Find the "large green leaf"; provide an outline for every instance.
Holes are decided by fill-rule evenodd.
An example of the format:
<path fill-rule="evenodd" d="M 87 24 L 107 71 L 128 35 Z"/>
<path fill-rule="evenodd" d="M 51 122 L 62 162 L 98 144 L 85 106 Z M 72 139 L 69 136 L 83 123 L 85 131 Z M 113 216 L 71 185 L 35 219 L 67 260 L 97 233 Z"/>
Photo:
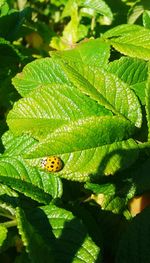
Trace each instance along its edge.
<path fill-rule="evenodd" d="M 86 150 L 113 143 L 113 142 L 117 142 L 130 137 L 134 130 L 134 128 L 130 122 L 120 117 L 115 117 L 105 116 L 103 117 L 91 117 L 71 122 L 67 125 L 62 126 L 54 131 L 54 132 L 50 134 L 43 140 L 31 148 L 27 154 L 24 155 L 31 157 L 40 156 L 42 157 L 48 153 L 50 154 L 60 154 Z"/>
<path fill-rule="evenodd" d="M 83 262 L 87 262 L 92 263 L 97 261 L 95 260 L 100 260 L 97 262 L 101 262 L 102 257 L 101 252 L 101 248 L 98 248 L 96 244 L 94 244 L 81 220 L 75 217 L 69 212 L 63 209 L 57 207 L 53 205 L 49 205 L 41 208 L 48 218 L 52 228 L 52 230 L 56 238 L 56 246 L 54 252 L 55 257 L 56 255 L 56 262 L 64 263 L 68 262 L 77 263 Z"/>
<path fill-rule="evenodd" d="M 128 119 L 136 125 L 134 126 L 140 127 L 142 119 L 141 110 L 139 102 L 133 91 L 128 87 L 128 85 L 123 82 L 116 76 L 112 74 L 100 69 L 97 67 L 88 66 L 81 64 L 72 65 L 72 61 L 70 59 L 69 64 L 63 63 L 60 59 L 60 62 L 68 75 L 70 79 L 77 88 L 87 95 L 89 95 L 92 99 L 96 100 L 99 104 L 104 106 L 115 114 L 123 116 Z"/>
<path fill-rule="evenodd" d="M 109 63 L 108 67 L 107 68 L 108 71 L 116 75 L 123 81 L 129 85 L 131 89 L 133 89 L 142 102 L 142 104 L 145 104 L 145 91 L 148 74 L 148 67 L 147 62 L 144 61 L 139 59 L 132 58 L 126 57 L 122 57 L 121 59 L 113 61 L 114 62 Z"/>
<path fill-rule="evenodd" d="M 75 68 L 77 63 L 82 63 L 86 65 L 91 65 L 99 67 L 99 66 L 103 66 L 108 63 L 108 61 L 110 54 L 110 45 L 106 43 L 99 38 L 94 40 L 89 40 L 82 42 L 79 44 L 77 44 L 76 48 L 65 51 L 59 51 L 51 52 L 51 55 L 55 58 L 64 58 L 62 59 L 66 62 L 72 62 L 72 67 L 74 64 Z"/>
<path fill-rule="evenodd" d="M 31 93 L 29 97 L 20 100 L 15 104 L 13 109 L 8 115 L 7 122 L 10 128 L 16 135 L 20 134 L 24 132 L 30 132 L 35 136 L 39 138 L 44 137 L 51 132 L 63 125 L 68 124 L 72 121 L 76 121 L 91 116 L 111 115 L 111 113 L 102 106 L 98 105 L 95 101 L 84 95 L 74 87 L 70 86 L 57 84 L 58 85 L 50 85 L 44 86 L 40 88 L 35 92 Z"/>
<path fill-rule="evenodd" d="M 39 88 L 42 86 L 49 84 L 70 84 L 70 82 L 61 67 L 53 60 L 49 58 L 44 58 L 46 59 L 39 59 L 28 64 L 24 67 L 23 72 L 17 74 L 15 78 L 13 79 L 13 83 L 18 92 L 23 96 L 25 96 L 29 93 L 35 89 Z"/>
<path fill-rule="evenodd" d="M 106 3 L 106 1 L 100 0 L 78 0 L 79 4 L 84 7 L 92 9 L 97 13 L 99 13 L 107 17 L 110 21 L 111 22 L 113 18 L 113 15 L 110 8 Z"/>
<path fill-rule="evenodd" d="M 149 60 L 150 58 L 150 30 L 140 26 L 136 25 L 121 25 L 109 30 L 109 31 L 103 34 L 103 38 L 107 39 L 108 43 L 112 45 L 115 49 L 124 54 L 133 57 L 141 58 L 142 59 Z"/>
<path fill-rule="evenodd" d="M 3 142 L 6 149 L 5 154 L 1 155 L 0 162 L 0 181 L 5 184 L 22 193 L 34 199 L 39 201 L 46 200 L 50 200 L 50 194 L 54 198 L 60 197 L 62 194 L 62 185 L 60 179 L 50 174 L 49 175 L 45 172 L 29 166 L 20 156 L 20 155 L 28 153 L 29 149 L 37 142 L 34 139 L 27 135 L 24 135 L 19 137 L 15 137 L 8 131 L 3 137 Z"/>
<path fill-rule="evenodd" d="M 101 250 L 97 247 L 89 236 L 87 231 L 82 222 L 77 218 L 72 215 L 72 213 L 64 209 L 59 208 L 53 205 L 50 205 L 43 207 L 26 211 L 26 212 L 19 208 L 17 210 L 18 228 L 27 252 L 29 253 L 30 258 L 32 258 L 32 262 L 37 262 L 37 254 L 38 256 L 38 262 L 57 262 L 65 263 L 70 262 L 74 263 L 87 262 L 91 263 L 96 262 L 97 258 L 101 263 Z"/>

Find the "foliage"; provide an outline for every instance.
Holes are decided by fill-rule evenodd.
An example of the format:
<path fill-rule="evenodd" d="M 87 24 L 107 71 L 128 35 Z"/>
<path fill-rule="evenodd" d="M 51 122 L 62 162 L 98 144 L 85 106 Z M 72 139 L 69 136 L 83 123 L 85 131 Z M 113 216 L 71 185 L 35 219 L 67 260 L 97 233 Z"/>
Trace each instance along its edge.
<path fill-rule="evenodd" d="M 110 263 L 150 262 L 149 248 L 149 210 L 150 198 L 149 194 L 150 188 L 149 170 L 150 166 L 150 26 L 150 4 L 145 0 L 138 1 L 118 0 L 117 4 L 112 1 L 70 0 L 10 1 L 2 0 L 0 4 L 0 90 L 1 94 L 0 105 L 1 142 L 0 147 L 0 261 L 13 263 L 38 262 L 77 263 L 81 262 L 98 263 Z M 54 172 L 47 171 L 44 166 L 48 156 L 53 156 L 53 161 L 59 157 L 62 163 L 60 171 Z M 139 195 L 140 207 L 137 211 L 133 203 Z"/>

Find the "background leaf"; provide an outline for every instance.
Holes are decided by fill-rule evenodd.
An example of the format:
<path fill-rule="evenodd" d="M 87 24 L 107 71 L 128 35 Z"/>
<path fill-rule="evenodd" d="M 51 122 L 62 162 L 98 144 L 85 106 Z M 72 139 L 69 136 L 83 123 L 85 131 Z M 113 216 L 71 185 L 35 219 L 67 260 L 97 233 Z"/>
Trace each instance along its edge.
<path fill-rule="evenodd" d="M 124 233 L 120 242 L 117 255 L 116 262 L 118 263 L 122 262 L 123 263 L 131 262 L 133 263 L 138 262 L 136 263 L 143 262 L 148 262 L 150 258 L 149 247 L 150 243 L 149 238 L 149 223 L 150 209 L 148 206 L 148 208 L 138 215 L 133 219 Z"/>
<path fill-rule="evenodd" d="M 140 26 L 136 25 L 121 25 L 119 26 L 114 28 L 110 30 L 103 34 L 103 38 L 108 39 L 109 39 L 108 43 L 110 43 L 115 49 L 123 54 L 128 56 L 140 58 L 145 60 L 149 60 L 150 56 L 150 30 Z"/>
<path fill-rule="evenodd" d="M 146 93 L 145 91 L 146 95 L 146 99 L 145 97 L 146 103 L 146 109 L 147 117 L 148 131 L 148 140 L 150 140 L 150 64 L 148 64 L 148 79 L 146 89 Z"/>
<path fill-rule="evenodd" d="M 3 243 L 7 236 L 7 228 L 5 226 L 1 225 L 0 226 L 0 245 L 1 247 Z"/>
<path fill-rule="evenodd" d="M 84 95 L 79 91 L 75 87 L 66 85 L 59 84 L 55 85 L 49 85 L 43 86 L 26 98 L 20 100 L 15 104 L 13 109 L 8 115 L 7 122 L 11 130 L 17 135 L 21 134 L 24 132 L 30 132 L 34 137 L 39 138 L 45 138 L 46 135 L 52 132 L 63 125 L 68 125 L 71 121 L 75 121 L 81 119 L 92 116 L 96 116 L 111 115 L 111 113 L 102 106 L 98 105 L 96 102 Z"/>
<path fill-rule="evenodd" d="M 101 40 L 101 39 L 98 38 L 93 40 L 92 39 L 88 39 L 78 44 L 77 45 L 74 49 L 72 49 L 65 51 L 58 51 L 50 52 L 51 56 L 55 58 L 61 58 L 66 62 L 71 62 L 71 65 L 74 66 L 79 63 L 82 63 L 86 65 L 91 65 L 99 67 L 99 66 L 103 66 L 108 63 L 108 61 L 110 54 L 110 48 L 109 44 L 106 43 Z"/>
<path fill-rule="evenodd" d="M 144 61 L 139 59 L 123 57 L 118 60 L 115 60 L 108 65 L 107 70 L 112 73 L 118 76 L 119 78 L 130 86 L 130 88 L 134 90 L 136 94 L 139 98 L 141 100 L 142 104 L 145 104 L 145 91 L 148 75 L 148 69 L 147 62 Z"/>
<path fill-rule="evenodd" d="M 70 84 L 70 82 L 60 66 L 53 60 L 49 58 L 44 58 L 46 59 L 40 59 L 28 64 L 25 68 L 24 66 L 23 72 L 17 74 L 15 78 L 13 79 L 13 83 L 18 92 L 23 96 L 25 96 L 35 89 L 39 88 L 44 85 L 51 84 Z"/>

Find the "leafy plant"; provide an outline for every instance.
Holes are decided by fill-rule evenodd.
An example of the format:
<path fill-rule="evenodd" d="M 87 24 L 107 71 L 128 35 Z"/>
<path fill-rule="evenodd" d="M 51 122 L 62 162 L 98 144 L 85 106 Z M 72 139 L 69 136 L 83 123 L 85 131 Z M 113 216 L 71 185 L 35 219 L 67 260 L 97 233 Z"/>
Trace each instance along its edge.
<path fill-rule="evenodd" d="M 0 170 L 0 256 L 1 262 L 42 262 L 73 263 L 82 262 L 96 263 L 115 262 L 149 262 L 149 207 L 144 209 L 150 202 L 149 193 L 150 189 L 149 170 L 150 148 L 150 67 L 149 63 L 150 49 L 149 9 L 143 11 L 143 25 L 129 24 L 119 24 L 113 27 L 113 14 L 107 2 L 101 1 L 70 1 L 31 1 L 30 7 L 19 0 L 19 7 L 24 9 L 20 11 L 13 10 L 14 3 L 3 1 L 1 8 L 0 24 L 2 28 L 0 44 L 0 56 L 7 54 L 6 60 L 2 60 L 1 84 L 8 83 L 1 88 L 7 99 L 1 100 L 6 106 L 2 115 Z M 48 156 L 54 156 L 53 161 L 59 157 L 62 163 L 61 171 L 56 172 L 49 172 L 44 165 Z M 48 25 L 50 16 L 53 29 L 60 28 L 60 32 L 57 37 Z M 84 38 L 95 34 L 98 23 L 101 34 L 98 38 Z M 109 30 L 104 30 L 101 18 L 109 20 Z M 40 36 L 40 45 L 34 45 L 32 36 Z M 13 25 L 14 30 L 10 30 L 10 25 L 4 31 L 4 20 Z M 135 7 L 129 1 L 120 1 L 120 5 Z M 141 206 L 137 211 L 134 204 L 138 195 Z M 55 47 L 55 51 L 44 44 Z M 44 27 L 44 35 L 39 33 Z M 140 245 L 140 257 L 137 251 Z M 139 239 L 139 232 L 144 234 Z M 7 126 L 3 126 L 6 118 Z M 90 20 L 85 21 L 89 15 Z M 47 9 L 52 6 L 52 11 Z M 7 89 L 5 94 L 3 88 Z"/>

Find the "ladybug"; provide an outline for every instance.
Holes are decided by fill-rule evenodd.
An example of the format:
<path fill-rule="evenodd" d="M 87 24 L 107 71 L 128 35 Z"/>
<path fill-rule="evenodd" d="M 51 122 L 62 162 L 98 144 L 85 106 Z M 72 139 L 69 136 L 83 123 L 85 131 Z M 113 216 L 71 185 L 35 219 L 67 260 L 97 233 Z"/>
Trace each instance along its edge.
<path fill-rule="evenodd" d="M 58 172 L 62 169 L 63 165 L 62 161 L 59 157 L 55 156 L 50 156 L 48 157 L 47 157 L 43 159 L 42 158 L 41 164 L 42 168 L 43 168 L 48 171 L 51 172 Z"/>

